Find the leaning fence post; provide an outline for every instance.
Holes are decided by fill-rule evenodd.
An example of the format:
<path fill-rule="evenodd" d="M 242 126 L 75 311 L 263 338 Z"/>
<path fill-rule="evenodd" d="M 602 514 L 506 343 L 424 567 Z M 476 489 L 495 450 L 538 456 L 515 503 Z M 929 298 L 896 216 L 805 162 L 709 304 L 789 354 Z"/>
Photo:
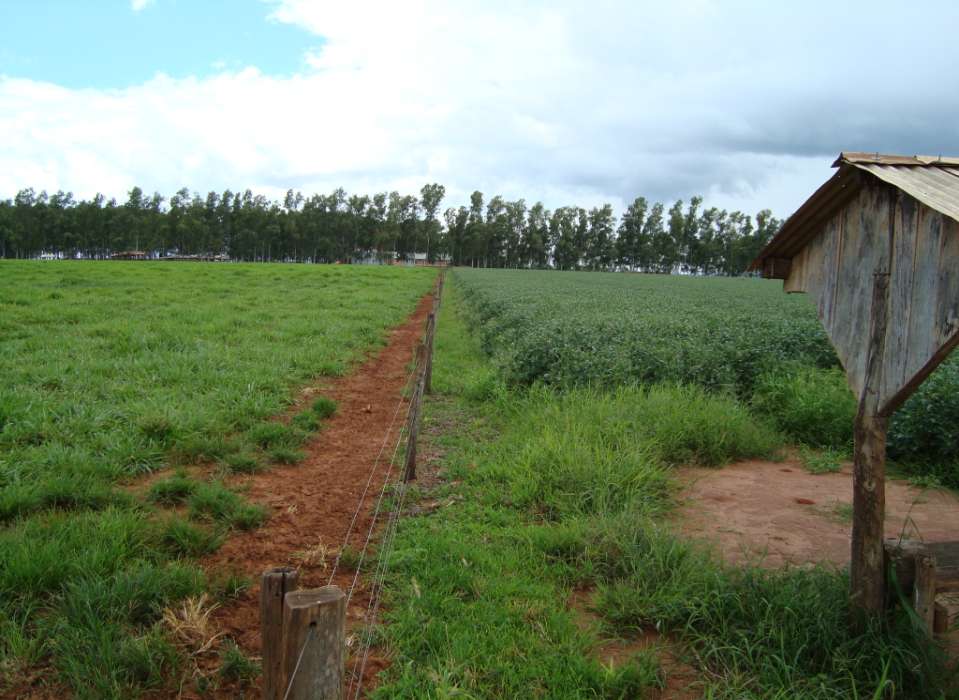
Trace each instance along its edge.
<path fill-rule="evenodd" d="M 316 589 L 293 591 L 286 595 L 283 608 L 283 679 L 281 700 L 342 700 L 344 696 L 344 684 L 346 651 L 345 640 L 346 600 L 343 591 L 336 586 L 327 586 Z"/>
<path fill-rule="evenodd" d="M 282 698 L 281 682 L 283 605 L 286 593 L 295 590 L 297 586 L 298 573 L 296 569 L 289 567 L 280 567 L 267 570 L 262 574 L 260 594 L 261 648 L 263 674 L 262 695 L 263 700 L 278 700 Z"/>

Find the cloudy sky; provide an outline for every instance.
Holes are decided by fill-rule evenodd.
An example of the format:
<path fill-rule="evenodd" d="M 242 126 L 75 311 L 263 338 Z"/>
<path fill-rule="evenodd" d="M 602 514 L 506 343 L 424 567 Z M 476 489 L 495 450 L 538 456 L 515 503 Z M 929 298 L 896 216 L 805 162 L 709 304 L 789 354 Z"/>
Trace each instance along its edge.
<path fill-rule="evenodd" d="M 447 205 L 465 203 L 472 189 L 556 205 L 613 203 L 618 209 L 637 195 L 666 200 L 704 194 L 708 204 L 754 212 L 765 206 L 786 217 L 831 173 L 829 165 L 840 150 L 959 155 L 959 43 L 951 38 L 959 24 L 959 4 L 953 1 L 777 2 L 718 0 L 625 1 L 407 0 L 389 2 L 285 0 L 0 0 L 0 198 L 26 187 L 122 197 L 134 184 L 167 195 L 184 186 L 200 191 L 250 188 L 276 197 L 285 190 L 370 192 L 395 189 L 411 194 L 431 180 L 447 185 Z"/>

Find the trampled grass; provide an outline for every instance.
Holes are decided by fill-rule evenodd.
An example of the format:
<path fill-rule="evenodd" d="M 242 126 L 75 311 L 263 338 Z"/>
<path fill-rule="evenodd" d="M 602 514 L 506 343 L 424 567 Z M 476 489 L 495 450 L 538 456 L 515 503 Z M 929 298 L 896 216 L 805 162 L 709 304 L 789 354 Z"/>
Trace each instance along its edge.
<path fill-rule="evenodd" d="M 157 482 L 143 498 L 117 486 L 168 465 L 221 461 L 229 471 L 254 471 L 274 461 L 294 461 L 306 432 L 320 428 L 323 415 L 288 426 L 267 421 L 291 403 L 295 388 L 319 377 L 340 375 L 365 351 L 383 341 L 387 329 L 403 320 L 430 286 L 434 271 L 374 267 L 83 262 L 0 262 L 0 646 L 0 683 L 15 683 L 20 672 L 33 666 L 49 667 L 81 697 L 125 697 L 175 680 L 177 659 L 159 626 L 160 612 L 167 602 L 203 589 L 206 578 L 189 560 L 216 547 L 226 528 L 255 527 L 268 514 L 225 487 L 175 475 Z M 182 503 L 195 522 L 159 514 L 167 504 Z"/>
<path fill-rule="evenodd" d="M 437 394 L 427 402 L 426 415 L 442 458 L 444 481 L 429 498 L 450 503 L 427 516 L 403 519 L 391 554 L 385 644 L 393 660 L 375 697 L 474 697 L 632 698 L 661 685 L 669 667 L 660 666 L 655 646 L 609 665 L 597 656 L 597 631 L 580 624 L 576 607 L 586 605 L 602 624 L 602 638 L 632 638 L 656 631 L 668 636 L 700 671 L 703 697 L 800 699 L 939 698 L 943 689 L 941 659 L 905 614 L 861 634 L 850 633 L 847 577 L 831 569 L 769 571 L 725 567 L 707 552 L 674 536 L 667 516 L 673 504 L 672 465 L 678 461 L 717 465 L 739 458 L 767 456 L 782 443 L 776 432 L 735 397 L 669 384 L 650 388 L 624 386 L 610 390 L 508 387 L 468 331 L 468 314 L 454 284 L 450 283 L 438 325 L 433 386 Z"/>

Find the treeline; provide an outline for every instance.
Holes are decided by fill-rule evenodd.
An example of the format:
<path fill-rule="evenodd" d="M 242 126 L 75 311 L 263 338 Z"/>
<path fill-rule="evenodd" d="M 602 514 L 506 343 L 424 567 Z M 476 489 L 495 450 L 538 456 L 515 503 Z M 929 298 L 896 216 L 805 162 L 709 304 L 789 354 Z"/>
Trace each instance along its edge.
<path fill-rule="evenodd" d="M 602 270 L 615 269 L 733 275 L 741 273 L 782 223 L 765 210 L 754 216 L 712 208 L 701 209 L 702 199 L 696 196 L 687 204 L 679 200 L 669 208 L 637 197 L 618 220 L 609 204 L 596 208 L 562 207 L 549 211 L 541 202 L 528 207 L 524 200 L 508 201 L 498 196 L 485 201 L 482 192 L 473 192 L 468 206 L 452 207 L 439 214 L 446 188 L 436 183 L 423 186 L 418 196 L 402 196 L 397 192 L 350 196 L 342 189 L 306 197 L 290 189 L 281 203 L 247 191 L 210 192 L 204 197 L 183 188 L 167 200 L 157 193 L 149 196 L 135 186 L 124 203 L 98 195 L 91 200 L 76 200 L 71 193 L 21 190 L 13 200 L 0 200 L 0 258 L 27 258 L 47 254 L 69 257 L 104 258 L 122 251 L 144 251 L 152 256 L 225 254 L 236 260 L 326 262 L 410 260 L 417 252 L 431 261 L 446 260 L 457 266 L 580 269 Z"/>

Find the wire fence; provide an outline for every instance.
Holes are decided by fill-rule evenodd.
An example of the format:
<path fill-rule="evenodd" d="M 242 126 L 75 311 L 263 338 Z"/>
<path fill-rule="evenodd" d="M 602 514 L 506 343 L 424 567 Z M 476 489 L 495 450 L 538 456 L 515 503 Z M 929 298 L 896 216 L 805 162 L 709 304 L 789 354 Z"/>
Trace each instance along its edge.
<path fill-rule="evenodd" d="M 344 552 L 348 547 L 378 473 L 382 472 L 382 481 L 346 597 L 345 610 L 349 605 L 359 584 L 361 573 L 382 517 L 386 517 L 377 552 L 376 565 L 369 586 L 369 599 L 363 619 L 359 645 L 352 652 L 352 666 L 344 698 L 359 698 L 363 688 L 363 678 L 375 635 L 375 626 L 399 524 L 410 488 L 408 482 L 415 478 L 416 452 L 422 400 L 431 383 L 433 346 L 437 313 L 440 307 L 443 282 L 442 274 L 434 290 L 433 305 L 415 355 L 376 457 L 372 465 L 331 570 L 328 585 L 333 583 Z M 315 629 L 311 626 L 301 646 L 295 666 L 287 681 L 283 700 L 288 700 L 308 647 L 316 638 Z M 383 459 L 405 402 L 405 429 L 397 432 L 388 461 Z M 391 480 L 401 446 L 406 442 L 405 467 L 395 480 Z M 385 497 L 392 487 L 393 492 L 390 501 Z"/>

